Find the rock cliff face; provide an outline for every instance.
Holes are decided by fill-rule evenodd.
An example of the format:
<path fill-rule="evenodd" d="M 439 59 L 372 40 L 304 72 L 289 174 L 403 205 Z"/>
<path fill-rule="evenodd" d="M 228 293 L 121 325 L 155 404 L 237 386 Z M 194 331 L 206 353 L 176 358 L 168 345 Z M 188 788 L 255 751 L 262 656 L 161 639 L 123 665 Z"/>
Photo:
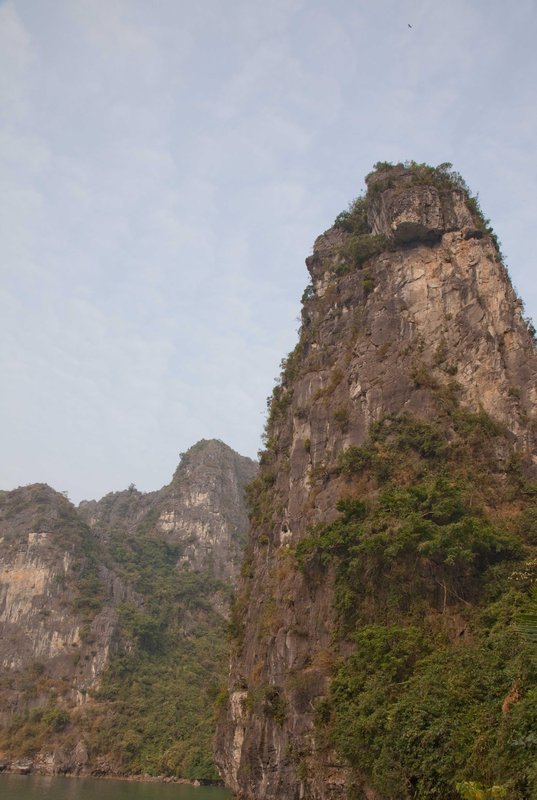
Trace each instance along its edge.
<path fill-rule="evenodd" d="M 106 539 L 112 530 L 121 529 L 131 533 L 139 526 L 152 527 L 160 536 L 181 548 L 181 564 L 195 570 L 209 570 L 222 579 L 234 580 L 237 576 L 249 524 L 244 501 L 245 486 L 253 479 L 258 466 L 250 459 L 240 455 L 218 440 L 202 440 L 184 454 L 170 484 L 157 492 L 143 494 L 133 488 L 106 496 L 99 501 L 80 503 L 79 512 L 98 539 Z"/>
<path fill-rule="evenodd" d="M 445 171 L 413 166 L 382 167 L 367 178 L 368 195 L 336 220 L 336 225 L 319 237 L 306 264 L 313 280 L 304 293 L 300 342 L 283 364 L 281 382 L 273 396 L 260 475 L 252 492 L 252 529 L 239 592 L 229 700 L 221 712 L 215 755 L 224 779 L 233 791 L 245 799 L 345 797 L 351 777 L 349 761 L 334 750 L 330 729 L 331 684 L 339 664 L 356 650 L 351 637 L 340 633 L 341 615 L 335 608 L 336 563 L 327 557 L 338 550 L 334 539 L 322 548 L 311 536 L 340 517 L 342 497 L 376 502 L 383 480 L 359 471 L 372 464 L 371 435 L 386 420 L 442 421 L 446 447 L 462 446 L 464 435 L 456 434 L 451 421 L 467 413 L 468 419 L 493 418 L 504 430 L 512 458 L 519 458 L 531 475 L 537 416 L 536 349 L 492 235 L 461 181 Z M 438 597 L 428 585 L 426 619 L 441 617 L 446 637 L 449 625 L 464 639 L 464 626 L 457 615 L 471 605 L 463 595 Z M 360 609 L 364 619 L 385 624 L 391 612 L 374 613 L 384 578 L 378 577 Z M 393 795 L 354 775 L 356 797 L 407 796 L 403 781 Z M 297 555 L 306 553 L 305 541 L 317 545 L 317 569 L 299 569 Z M 379 437 L 374 450 L 377 463 L 388 447 Z M 498 448 L 497 460 L 505 469 L 507 455 Z M 349 479 L 353 470 L 362 477 Z"/>
<path fill-rule="evenodd" d="M 38 484 L 5 493 L 1 507 L 0 528 L 1 555 L 0 578 L 0 607 L 2 684 L 0 721 L 5 723 L 14 712 L 24 712 L 27 698 L 34 707 L 45 702 L 52 688 L 70 703 L 80 704 L 98 682 L 98 677 L 108 660 L 109 651 L 113 644 L 116 621 L 114 606 L 125 598 L 126 590 L 120 581 L 115 580 L 103 564 L 98 570 L 94 560 L 98 551 L 87 528 L 78 517 L 75 509 L 65 497 L 44 485 Z M 99 571 L 109 603 L 98 612 L 87 615 L 80 587 L 96 576 Z"/>
<path fill-rule="evenodd" d="M 160 491 L 144 494 L 133 488 L 108 495 L 99 501 L 82 502 L 77 510 L 63 495 L 40 483 L 0 494 L 0 729 L 0 749 L 7 758 L 29 756 L 44 771 L 138 771 L 132 764 L 123 763 L 113 732 L 100 740 L 95 729 L 120 724 L 119 702 L 112 686 L 120 668 L 125 672 L 120 686 L 136 679 L 135 665 L 149 658 L 155 684 L 172 656 L 178 661 L 209 633 L 214 638 L 214 665 L 209 653 L 199 675 L 212 685 L 222 667 L 217 649 L 223 646 L 230 588 L 236 576 L 248 523 L 244 499 L 245 486 L 254 476 L 258 465 L 216 440 L 201 441 L 184 454 L 171 483 Z M 158 771 L 174 774 L 175 763 Z M 146 697 L 138 700 L 142 714 Z M 107 693 L 104 703 L 97 693 Z M 208 727 L 211 717 L 204 709 Z M 131 742 L 131 754 L 138 752 Z"/>

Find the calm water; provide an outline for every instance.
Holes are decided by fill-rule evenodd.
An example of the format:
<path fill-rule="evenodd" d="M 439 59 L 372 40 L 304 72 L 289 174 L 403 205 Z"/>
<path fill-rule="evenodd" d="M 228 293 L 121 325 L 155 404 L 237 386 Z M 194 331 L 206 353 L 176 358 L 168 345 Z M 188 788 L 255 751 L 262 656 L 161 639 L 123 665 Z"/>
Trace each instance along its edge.
<path fill-rule="evenodd" d="M 99 780 L 87 778 L 68 778 L 31 775 L 0 774 L 0 800 L 230 800 L 231 796 L 228 791 L 220 787 L 194 787 L 186 785 L 172 784 L 145 783 L 111 780 Z"/>

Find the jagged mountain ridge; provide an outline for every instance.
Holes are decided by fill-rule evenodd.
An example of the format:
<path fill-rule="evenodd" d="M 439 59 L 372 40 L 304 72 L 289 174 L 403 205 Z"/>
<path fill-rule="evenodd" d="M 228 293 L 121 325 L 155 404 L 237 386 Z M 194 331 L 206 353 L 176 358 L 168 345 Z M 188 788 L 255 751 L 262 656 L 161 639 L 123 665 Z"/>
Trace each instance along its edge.
<path fill-rule="evenodd" d="M 133 487 L 75 507 L 61 494 L 40 483 L 0 494 L 0 535 L 2 543 L 0 570 L 1 681 L 0 685 L 2 749 L 7 758 L 29 756 L 44 771 L 160 772 L 173 775 L 181 767 L 178 758 L 157 770 L 157 756 L 139 755 L 145 743 L 130 744 L 129 761 L 122 757 L 117 719 L 127 731 L 131 723 L 117 699 L 121 687 L 139 679 L 135 668 L 146 659 L 156 679 L 160 661 L 175 659 L 186 673 L 192 662 L 188 652 L 201 646 L 204 635 L 214 641 L 214 665 L 210 654 L 192 681 L 201 683 L 199 703 L 207 703 L 204 693 L 212 687 L 223 667 L 221 658 L 231 586 L 236 575 L 247 524 L 243 490 L 255 474 L 256 464 L 217 440 L 202 440 L 184 454 L 170 484 L 160 491 L 144 494 Z M 210 765 L 210 719 L 203 708 L 209 729 L 198 736 L 205 756 L 198 758 L 199 777 L 214 770 Z M 178 741 L 194 736 L 194 732 L 175 732 Z M 139 698 L 139 716 L 150 698 Z M 125 675 L 114 690 L 118 670 Z M 197 769 L 185 762 L 184 771 Z M 172 674 L 165 679 L 173 686 Z"/>
<path fill-rule="evenodd" d="M 481 618 L 479 591 L 492 594 L 487 582 L 502 563 L 501 588 L 509 591 L 508 572 L 531 551 L 534 477 L 537 397 L 535 345 L 501 259 L 495 239 L 460 177 L 446 170 L 415 165 L 382 165 L 367 178 L 368 192 L 317 239 L 307 265 L 313 282 L 304 292 L 301 337 L 296 349 L 284 360 L 280 385 L 273 392 L 260 473 L 252 491 L 252 527 L 238 600 L 229 698 L 222 711 L 216 746 L 217 762 L 229 787 L 242 798 L 368 798 L 455 797 L 455 779 L 476 777 L 486 783 L 513 781 L 523 771 L 505 749 L 494 758 L 496 743 L 488 745 L 489 762 L 467 767 L 453 759 L 443 764 L 441 743 L 431 753 L 414 728 L 398 737 L 388 726 L 366 735 L 383 715 L 409 714 L 407 696 L 390 687 L 382 658 L 377 667 L 382 690 L 363 689 L 375 680 L 374 641 L 390 655 L 395 640 L 439 641 L 427 658 L 455 659 L 452 643 L 484 640 L 483 648 L 496 646 Z M 429 679 L 425 644 L 421 645 L 419 667 L 405 666 L 409 686 L 424 684 Z M 516 692 L 499 669 L 494 679 L 505 695 Z M 493 629 L 498 640 L 512 634 L 513 620 Z M 475 759 L 470 744 L 460 745 L 459 761 Z M 358 639 L 371 666 L 360 673 Z M 464 529 L 469 540 L 467 551 L 452 544 Z M 405 735 L 417 739 L 417 750 L 407 756 Z M 450 698 L 444 699 L 450 724 L 457 730 Z M 527 585 L 514 598 L 519 607 L 527 601 Z M 419 528 L 417 515 L 425 514 L 428 524 Z M 393 517 L 394 497 L 403 505 Z M 392 706 L 382 706 L 393 691 Z M 501 717 L 499 699 L 493 711 Z"/>
<path fill-rule="evenodd" d="M 98 538 L 105 537 L 118 526 L 131 533 L 141 525 L 154 527 L 162 537 L 182 548 L 181 562 L 194 569 L 212 569 L 222 578 L 236 579 L 240 564 L 242 550 L 248 527 L 248 520 L 244 504 L 244 490 L 255 474 L 255 466 L 251 459 L 241 456 L 218 440 L 201 440 L 183 455 L 170 484 L 157 492 L 142 493 L 133 488 L 110 494 L 97 501 L 84 501 L 79 505 L 78 512 Z"/>

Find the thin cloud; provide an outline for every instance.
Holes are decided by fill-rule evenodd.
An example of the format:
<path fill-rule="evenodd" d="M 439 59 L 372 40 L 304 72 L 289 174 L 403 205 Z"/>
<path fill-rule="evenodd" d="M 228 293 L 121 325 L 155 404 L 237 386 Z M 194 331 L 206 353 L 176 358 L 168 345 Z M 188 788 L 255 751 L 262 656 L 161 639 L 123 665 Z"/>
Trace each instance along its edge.
<path fill-rule="evenodd" d="M 537 67 L 534 45 L 537 23 L 534 3 L 522 1 L 507 14 L 499 0 L 489 3 L 485 18 L 476 5 L 457 0 L 449 8 L 417 0 L 403 5 L 391 0 L 367 6 L 348 2 L 232 0 L 225 8 L 216 0 L 199 4 L 162 0 L 150 7 L 141 0 L 83 0 L 41 4 L 33 0 L 9 0 L 0 6 L 0 187 L 2 191 L 0 316 L 3 375 L 8 379 L 0 403 L 4 460 L 0 465 L 0 487 L 42 479 L 80 499 L 134 483 L 145 490 L 167 482 L 180 452 L 202 436 L 217 436 L 248 455 L 256 455 L 266 404 L 281 357 L 295 345 L 300 293 L 309 279 L 303 263 L 315 238 L 363 188 L 363 176 L 377 160 L 453 161 L 479 195 L 503 242 L 517 287 L 525 296 L 529 314 L 537 312 L 530 233 L 537 211 L 535 136 Z"/>

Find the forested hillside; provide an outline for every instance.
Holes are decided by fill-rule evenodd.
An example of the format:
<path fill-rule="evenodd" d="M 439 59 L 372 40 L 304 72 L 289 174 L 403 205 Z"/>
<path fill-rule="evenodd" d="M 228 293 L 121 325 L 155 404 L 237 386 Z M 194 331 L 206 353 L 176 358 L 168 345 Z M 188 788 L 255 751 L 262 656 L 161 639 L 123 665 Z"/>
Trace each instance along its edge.
<path fill-rule="evenodd" d="M 196 779 L 218 779 L 212 757 L 213 707 L 227 672 L 226 634 L 231 592 L 240 562 L 247 525 L 244 491 L 257 466 L 217 440 L 199 442 L 185 454 L 170 484 L 159 491 L 144 495 L 133 487 L 75 507 L 63 495 L 41 484 L 2 493 L 0 500 L 0 623 L 2 632 L 0 682 L 0 756 L 9 764 L 22 762 L 39 771 L 93 774 L 150 774 Z"/>

